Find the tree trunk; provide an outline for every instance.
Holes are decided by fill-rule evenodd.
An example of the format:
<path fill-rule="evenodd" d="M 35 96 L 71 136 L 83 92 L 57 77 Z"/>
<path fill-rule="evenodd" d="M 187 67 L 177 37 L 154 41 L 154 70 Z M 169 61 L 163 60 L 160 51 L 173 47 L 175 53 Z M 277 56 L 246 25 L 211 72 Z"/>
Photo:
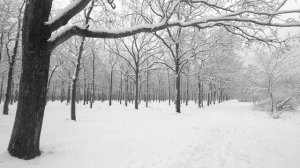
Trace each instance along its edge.
<path fill-rule="evenodd" d="M 204 102 L 203 104 L 204 100 L 204 87 L 202 82 L 201 84 L 201 107 L 204 107 Z"/>
<path fill-rule="evenodd" d="M 123 79 L 122 79 L 123 77 L 123 73 L 121 72 L 120 86 L 120 104 L 122 104 L 122 103 L 123 95 L 122 97 L 123 93 Z"/>
<path fill-rule="evenodd" d="M 125 83 L 126 81 L 125 92 L 125 105 L 127 108 L 128 102 L 128 81 L 129 83 L 128 78 L 128 71 L 126 72 L 127 76 L 126 74 L 126 79 Z"/>
<path fill-rule="evenodd" d="M 104 85 L 102 81 L 101 90 L 101 102 L 105 101 L 104 100 L 104 94 L 103 89 L 104 91 L 104 86 L 102 85 Z"/>
<path fill-rule="evenodd" d="M 67 104 L 71 103 L 70 102 L 71 92 L 71 88 L 70 83 L 68 83 L 67 94 Z"/>
<path fill-rule="evenodd" d="M 268 92 L 270 93 L 271 105 L 270 103 L 271 107 L 271 113 L 275 112 L 274 111 L 274 103 L 273 96 L 272 92 Z"/>
<path fill-rule="evenodd" d="M 87 87 L 86 85 L 87 81 L 86 74 L 86 70 L 84 67 L 84 84 L 83 88 L 84 86 L 83 91 L 83 105 L 84 105 L 88 102 L 87 93 Z"/>
<path fill-rule="evenodd" d="M 112 85 L 113 79 L 113 70 L 111 70 L 110 77 L 110 81 L 109 94 L 109 106 L 113 105 L 112 104 L 112 87 L 113 83 Z"/>
<path fill-rule="evenodd" d="M 7 87 L 6 90 L 5 99 L 3 109 L 3 113 L 4 115 L 8 115 L 8 109 L 9 111 L 8 107 L 11 100 L 12 92 L 12 88 L 13 72 L 13 65 L 10 65 L 13 63 L 10 63 L 9 67 L 8 76 L 7 86 L 5 87 Z"/>
<path fill-rule="evenodd" d="M 129 89 L 129 103 L 131 103 L 132 99 L 132 82 L 130 82 Z"/>
<path fill-rule="evenodd" d="M 20 95 L 15 120 L 11 137 L 8 148 L 8 152 L 13 156 L 24 159 L 31 159 L 41 154 L 39 147 L 43 119 L 46 102 L 46 94 L 48 78 L 50 59 L 51 51 L 48 47 L 47 39 L 49 39 L 51 32 L 44 23 L 48 20 L 51 8 L 52 1 L 38 0 L 32 0 L 31 4 L 27 2 L 24 14 L 22 34 L 22 70 L 20 82 Z"/>
<path fill-rule="evenodd" d="M 93 50 L 93 61 L 92 62 L 93 66 L 91 67 L 93 67 L 92 72 L 92 87 L 91 85 L 92 88 L 91 89 L 92 91 L 90 103 L 90 108 L 92 108 L 94 102 L 95 96 L 95 54 Z"/>
<path fill-rule="evenodd" d="M 3 26 L 1 26 L 0 40 L 0 63 L 2 59 L 2 54 L 3 48 L 4 44 L 3 46 L 4 39 L 4 35 Z"/>
<path fill-rule="evenodd" d="M 1 82 L 0 95 L 0 105 L 2 101 L 3 89 L 4 77 L 4 73 L 2 76 Z"/>
<path fill-rule="evenodd" d="M 176 77 L 176 81 L 175 85 L 176 89 L 176 94 L 175 99 L 176 111 L 177 113 L 181 113 L 180 107 L 181 105 L 181 97 L 180 93 L 181 93 L 180 87 L 181 89 L 180 85 L 180 81 L 181 83 L 180 78 L 179 65 L 176 65 L 176 75 L 175 73 Z"/>
<path fill-rule="evenodd" d="M 207 106 L 211 105 L 210 104 L 210 101 L 211 97 L 210 99 L 211 91 L 211 84 L 209 83 L 208 87 L 207 100 Z"/>
<path fill-rule="evenodd" d="M 60 98 L 61 104 L 65 99 L 65 93 L 64 82 L 62 79 L 61 84 L 61 93 Z"/>
<path fill-rule="evenodd" d="M 90 83 L 87 83 L 87 87 L 86 91 L 87 95 L 86 100 L 86 104 L 88 104 L 90 99 Z"/>
<path fill-rule="evenodd" d="M 202 103 L 201 96 L 201 83 L 199 79 L 198 80 L 198 107 L 201 108 L 201 101 Z"/>
<path fill-rule="evenodd" d="M 145 99 L 146 102 L 146 107 L 148 107 L 149 95 L 149 70 L 147 70 L 146 75 L 146 98 L 145 96 L 146 100 Z M 147 67 L 148 65 L 148 59 L 147 61 Z"/>
<path fill-rule="evenodd" d="M 270 101 L 271 105 L 270 103 L 271 108 L 270 109 L 272 114 L 274 111 L 274 103 L 272 89 L 271 84 L 272 84 L 270 79 L 268 79 L 268 89 L 270 96 L 271 101 L 270 99 L 271 103 Z"/>
<path fill-rule="evenodd" d="M 14 75 L 12 77 L 11 88 L 11 92 L 10 101 L 10 105 L 13 105 L 13 101 L 15 97 L 14 90 Z M 14 72 L 12 73 L 14 74 Z"/>
<path fill-rule="evenodd" d="M 171 91 L 170 82 L 170 78 L 169 69 L 167 70 L 168 80 L 168 100 L 169 106 L 171 103 Z"/>
<path fill-rule="evenodd" d="M 81 59 L 83 51 L 84 44 L 85 40 L 85 37 L 82 37 L 81 43 L 79 48 L 79 52 L 78 54 L 76 67 L 75 69 L 75 73 L 73 77 L 72 83 L 72 87 L 71 104 L 71 120 L 77 121 L 76 120 L 76 96 L 77 92 L 76 91 L 77 87 L 77 83 L 80 70 L 81 63 Z"/>
<path fill-rule="evenodd" d="M 186 76 L 186 107 L 188 105 L 189 97 L 189 83 L 188 76 Z"/>
<path fill-rule="evenodd" d="M 139 90 L 139 75 L 138 77 L 139 73 L 138 70 L 135 75 L 135 109 L 138 109 L 138 104 Z"/>

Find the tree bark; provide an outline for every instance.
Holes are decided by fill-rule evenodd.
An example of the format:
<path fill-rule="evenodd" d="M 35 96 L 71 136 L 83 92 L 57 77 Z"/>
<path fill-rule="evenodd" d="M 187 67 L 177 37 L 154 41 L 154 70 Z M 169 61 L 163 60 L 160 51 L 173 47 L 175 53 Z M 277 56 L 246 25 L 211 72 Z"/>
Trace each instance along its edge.
<path fill-rule="evenodd" d="M 41 154 L 39 147 L 43 119 L 46 102 L 46 94 L 48 78 L 50 59 L 51 51 L 48 47 L 47 39 L 49 39 L 51 32 L 44 23 L 48 20 L 52 4 L 52 1 L 40 0 L 31 0 L 30 3 L 26 3 L 26 6 L 24 14 L 22 34 L 22 72 L 20 82 L 20 95 L 13 129 L 8 148 L 8 152 L 13 156 L 24 159 L 31 159 Z"/>

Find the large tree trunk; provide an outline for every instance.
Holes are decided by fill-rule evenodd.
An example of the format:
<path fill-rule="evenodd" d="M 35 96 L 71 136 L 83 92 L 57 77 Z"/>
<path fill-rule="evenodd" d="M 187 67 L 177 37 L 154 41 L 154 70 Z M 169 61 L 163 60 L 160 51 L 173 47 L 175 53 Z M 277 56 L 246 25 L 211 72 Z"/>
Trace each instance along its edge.
<path fill-rule="evenodd" d="M 25 159 L 31 159 L 41 154 L 39 147 L 41 130 L 46 102 L 46 94 L 49 68 L 51 51 L 48 47 L 47 39 L 49 39 L 51 32 L 44 23 L 48 20 L 51 8 L 52 1 L 40 0 L 31 0 L 30 3 L 26 3 L 26 6 L 24 14 L 22 34 L 22 55 L 22 72 L 20 82 L 20 95 L 15 120 L 11 137 L 8 148 L 8 152 L 13 156 Z"/>

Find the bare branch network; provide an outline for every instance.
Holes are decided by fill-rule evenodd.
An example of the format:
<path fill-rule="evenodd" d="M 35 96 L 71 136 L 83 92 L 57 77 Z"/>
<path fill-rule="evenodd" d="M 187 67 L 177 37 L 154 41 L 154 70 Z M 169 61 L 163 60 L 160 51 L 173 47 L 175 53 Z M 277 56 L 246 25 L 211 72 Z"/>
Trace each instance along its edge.
<path fill-rule="evenodd" d="M 169 2 L 168 6 L 173 6 L 167 8 L 162 15 L 155 11 L 157 16 L 161 18 L 159 22 L 150 24 L 148 23 L 135 26 L 129 28 L 112 30 L 102 29 L 103 30 L 90 29 L 88 25 L 84 26 L 72 25 L 56 33 L 53 33 L 52 37 L 48 40 L 50 48 L 54 48 L 74 35 L 95 38 L 118 38 L 130 36 L 142 32 L 156 32 L 164 29 L 168 27 L 196 27 L 200 29 L 204 29 L 219 26 L 225 27 L 230 32 L 241 36 L 249 40 L 251 39 L 258 40 L 263 40 L 255 34 L 251 34 L 240 27 L 245 27 L 248 29 L 254 28 L 258 26 L 281 27 L 293 27 L 300 26 L 300 22 L 275 22 L 275 17 L 293 13 L 300 13 L 300 9 L 290 10 L 284 10 L 280 11 L 281 7 L 286 3 L 286 0 L 279 4 L 277 8 L 272 11 L 267 10 L 265 11 L 261 10 L 261 11 L 245 9 L 236 9 L 235 5 L 233 5 L 226 7 L 216 4 L 212 4 L 207 1 L 179 0 Z M 76 0 L 69 5 L 60 13 L 45 23 L 51 30 L 53 32 L 64 26 L 91 1 L 92 0 Z M 184 21 L 185 20 L 174 19 L 173 15 L 177 12 L 182 5 L 185 5 L 197 9 L 201 5 L 218 11 L 216 16 L 204 18 L 198 17 L 192 20 Z M 154 10 L 151 6 L 151 8 L 154 14 Z"/>

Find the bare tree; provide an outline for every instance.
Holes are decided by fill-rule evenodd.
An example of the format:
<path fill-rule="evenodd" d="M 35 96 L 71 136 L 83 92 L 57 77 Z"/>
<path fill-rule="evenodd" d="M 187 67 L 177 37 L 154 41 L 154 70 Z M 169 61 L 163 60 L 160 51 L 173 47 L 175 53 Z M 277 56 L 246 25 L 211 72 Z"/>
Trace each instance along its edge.
<path fill-rule="evenodd" d="M 144 72 L 149 71 L 150 67 L 154 64 L 148 65 L 146 64 L 148 59 L 149 59 L 154 56 L 157 52 L 157 46 L 159 43 L 154 41 L 153 35 L 149 34 L 140 34 L 136 35 L 133 35 L 132 38 L 124 39 L 120 39 L 120 43 L 122 44 L 123 48 L 121 49 L 115 40 L 115 48 L 114 50 L 111 46 L 110 49 L 111 53 L 112 52 L 126 61 L 132 70 L 134 74 L 133 76 L 132 76 L 128 74 L 125 75 L 129 75 L 134 82 L 135 86 L 135 109 L 138 109 L 139 92 L 139 88 L 141 85 L 139 82 L 141 78 L 141 76 Z"/>
<path fill-rule="evenodd" d="M 17 22 L 16 33 L 14 38 L 12 38 L 10 37 L 10 33 L 6 34 L 8 35 L 8 41 L 6 44 L 6 48 L 9 66 L 7 81 L 7 87 L 5 97 L 4 105 L 3 110 L 3 114 L 7 115 L 8 114 L 8 110 L 9 102 L 11 101 L 12 93 L 13 77 L 13 73 L 17 55 L 19 42 L 20 40 L 21 27 L 22 17 L 22 12 L 25 2 L 23 2 L 20 6 L 18 10 Z M 11 55 L 9 47 L 9 43 L 14 40 L 15 42 L 13 47 L 13 51 L 12 55 Z"/>
<path fill-rule="evenodd" d="M 298 94 L 293 91 L 288 91 L 288 85 L 292 84 L 290 80 L 286 80 L 289 75 L 295 75 L 294 68 L 299 67 L 299 60 L 297 57 L 289 47 L 288 45 L 284 48 L 278 48 L 273 51 L 268 49 L 262 48 L 256 50 L 256 55 L 258 59 L 259 72 L 263 80 L 260 81 L 259 75 L 256 80 L 260 85 L 255 86 L 260 88 L 258 91 L 267 93 L 269 100 L 269 109 L 270 113 L 273 118 L 279 118 L 284 110 L 283 106 L 284 106 Z"/>

